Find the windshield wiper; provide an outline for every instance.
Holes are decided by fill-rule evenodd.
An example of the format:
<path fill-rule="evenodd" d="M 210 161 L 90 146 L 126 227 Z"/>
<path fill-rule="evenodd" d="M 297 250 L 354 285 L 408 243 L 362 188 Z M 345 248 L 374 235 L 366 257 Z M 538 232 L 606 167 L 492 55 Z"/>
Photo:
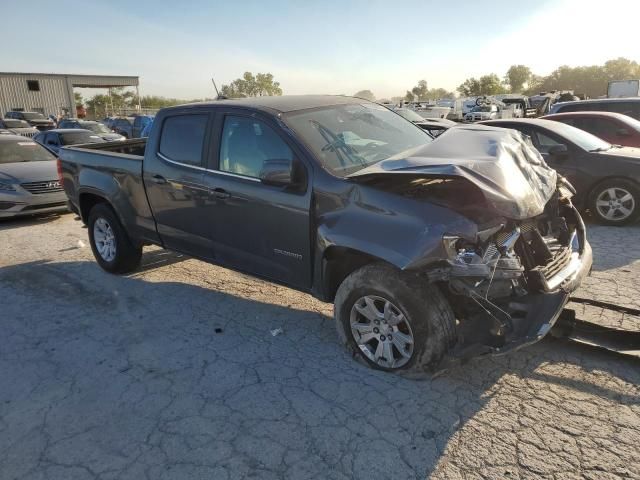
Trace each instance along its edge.
<path fill-rule="evenodd" d="M 342 153 L 346 155 L 352 164 L 356 164 L 359 163 L 366 166 L 366 161 L 355 154 L 353 149 L 344 141 L 344 139 L 334 133 L 329 129 L 315 120 L 310 121 L 316 126 L 323 137 L 328 143 L 322 147 L 321 151 L 332 150 L 335 152 L 343 167 L 347 167 L 347 164 Z"/>
<path fill-rule="evenodd" d="M 595 153 L 607 151 L 611 149 L 613 147 L 611 146 L 610 146 L 606 148 L 604 147 L 600 147 L 587 151 L 590 153 Z"/>

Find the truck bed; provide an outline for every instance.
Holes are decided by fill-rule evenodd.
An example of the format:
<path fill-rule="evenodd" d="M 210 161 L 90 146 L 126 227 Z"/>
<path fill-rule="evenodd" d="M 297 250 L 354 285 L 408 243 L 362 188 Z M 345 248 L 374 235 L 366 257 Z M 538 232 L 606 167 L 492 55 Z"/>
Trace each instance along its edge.
<path fill-rule="evenodd" d="M 99 195 L 110 203 L 133 238 L 141 239 L 153 243 L 158 243 L 155 222 L 148 204 L 143 178 L 143 161 L 147 138 L 112 142 L 77 145 L 62 148 L 58 154 L 63 173 L 63 187 L 70 201 L 86 223 L 87 219 L 83 214 L 81 198 L 84 195 Z"/>
<path fill-rule="evenodd" d="M 109 152 L 117 154 L 123 154 L 129 156 L 134 156 L 143 157 L 145 152 L 147 138 L 142 138 L 140 139 L 133 139 L 122 141 L 117 141 L 102 143 L 94 143 L 79 145 L 66 148 L 77 150 L 75 149 L 97 150 L 104 152 Z"/>

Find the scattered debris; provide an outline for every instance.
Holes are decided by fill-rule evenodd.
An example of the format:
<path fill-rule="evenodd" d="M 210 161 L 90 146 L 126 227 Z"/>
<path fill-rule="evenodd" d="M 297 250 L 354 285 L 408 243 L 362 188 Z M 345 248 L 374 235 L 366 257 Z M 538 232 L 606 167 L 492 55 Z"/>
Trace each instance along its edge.
<path fill-rule="evenodd" d="M 279 335 L 285 332 L 284 331 L 282 328 L 277 328 L 275 329 L 270 331 L 272 336 L 274 337 Z"/>
<path fill-rule="evenodd" d="M 87 247 L 86 246 L 85 242 L 81 241 L 83 240 L 78 240 L 78 247 L 83 248 Z"/>
<path fill-rule="evenodd" d="M 220 334 L 223 333 L 223 329 L 219 327 L 216 327 L 214 330 L 214 331 L 216 334 Z"/>

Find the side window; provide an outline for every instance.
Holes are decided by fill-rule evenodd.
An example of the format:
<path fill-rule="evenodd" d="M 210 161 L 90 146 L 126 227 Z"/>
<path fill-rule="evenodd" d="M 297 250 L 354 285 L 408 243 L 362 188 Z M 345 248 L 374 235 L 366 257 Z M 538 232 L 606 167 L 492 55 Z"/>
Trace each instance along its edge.
<path fill-rule="evenodd" d="M 612 102 L 606 106 L 605 111 L 609 111 L 624 114 L 634 118 L 638 118 L 638 108 L 639 102 Z"/>
<path fill-rule="evenodd" d="M 557 140 L 546 134 L 542 133 L 538 131 L 532 131 L 532 137 L 537 149 L 542 153 L 548 153 L 550 148 L 555 145 L 563 144 L 562 142 Z"/>
<path fill-rule="evenodd" d="M 259 178 L 262 167 L 265 160 L 282 159 L 293 160 L 293 153 L 286 143 L 266 124 L 253 118 L 236 116 L 226 116 L 225 118 L 221 141 L 219 170 L 251 177 Z"/>
<path fill-rule="evenodd" d="M 169 159 L 177 162 L 197 166 L 201 166 L 202 162 L 202 154 L 207 123 L 208 115 L 204 114 L 188 114 L 182 115 L 170 116 L 164 120 L 161 135 L 159 152 Z"/>
<path fill-rule="evenodd" d="M 615 136 L 617 129 L 617 125 L 613 122 L 609 120 L 605 119 L 595 118 L 591 118 L 583 120 L 584 124 L 582 128 L 586 131 L 600 137 L 610 137 Z"/>

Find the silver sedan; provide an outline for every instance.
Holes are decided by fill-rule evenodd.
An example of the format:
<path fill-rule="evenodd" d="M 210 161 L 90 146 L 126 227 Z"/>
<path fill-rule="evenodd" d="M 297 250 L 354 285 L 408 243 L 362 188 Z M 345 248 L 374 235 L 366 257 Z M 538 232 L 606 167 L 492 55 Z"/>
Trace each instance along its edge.
<path fill-rule="evenodd" d="M 0 218 L 41 213 L 63 211 L 67 210 L 66 196 L 59 182 L 57 173 L 56 158 L 43 147 L 30 139 L 16 135 L 0 135 Z"/>

